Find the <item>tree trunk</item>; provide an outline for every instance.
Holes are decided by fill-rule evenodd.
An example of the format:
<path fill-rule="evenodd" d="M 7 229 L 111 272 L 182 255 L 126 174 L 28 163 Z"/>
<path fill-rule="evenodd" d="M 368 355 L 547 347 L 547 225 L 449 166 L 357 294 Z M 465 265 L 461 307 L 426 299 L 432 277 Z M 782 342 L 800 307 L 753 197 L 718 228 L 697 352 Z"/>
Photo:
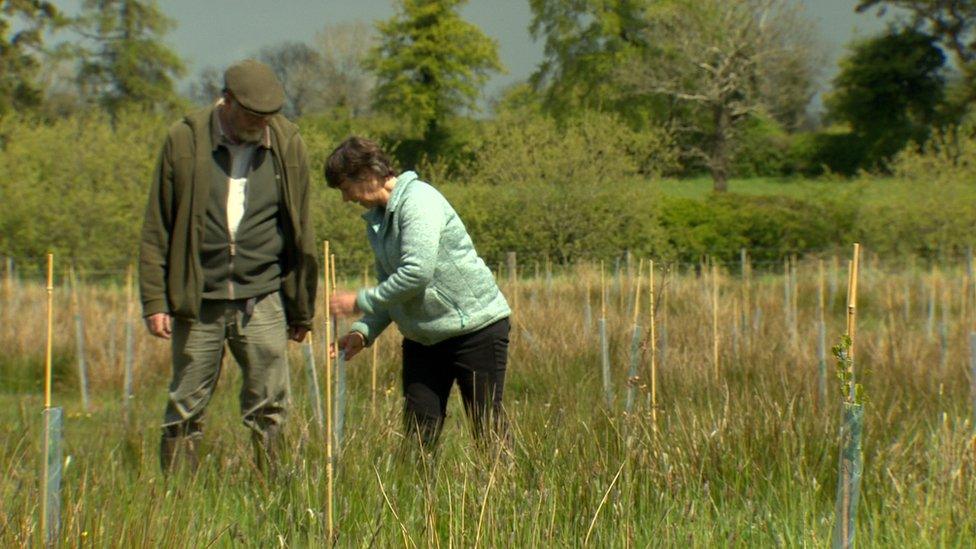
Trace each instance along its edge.
<path fill-rule="evenodd" d="M 709 166 L 713 182 L 713 191 L 717 193 L 723 193 L 727 191 L 728 162 L 728 136 L 730 129 L 730 123 L 729 114 L 723 105 L 719 105 L 714 108 L 714 123 L 713 146 Z"/>

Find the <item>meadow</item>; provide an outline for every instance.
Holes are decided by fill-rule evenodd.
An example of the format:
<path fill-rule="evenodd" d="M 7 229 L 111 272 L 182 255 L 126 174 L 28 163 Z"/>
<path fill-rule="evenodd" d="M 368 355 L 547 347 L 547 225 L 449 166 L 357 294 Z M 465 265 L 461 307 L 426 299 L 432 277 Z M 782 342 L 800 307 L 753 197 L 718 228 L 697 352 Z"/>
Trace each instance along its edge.
<path fill-rule="evenodd" d="M 638 547 L 654 546 L 817 547 L 829 544 L 834 520 L 841 394 L 833 359 L 827 357 L 825 394 L 821 394 L 818 327 L 821 286 L 828 347 L 844 333 L 846 277 L 843 258 L 823 257 L 809 259 L 741 272 L 739 264 L 719 265 L 717 278 L 700 265 L 672 265 L 656 269 L 656 408 L 650 405 L 650 347 L 643 337 L 637 377 L 629 378 L 634 295 L 641 295 L 637 319 L 646 335 L 651 322 L 646 282 L 637 294 L 637 261 L 606 267 L 606 312 L 611 363 L 609 402 L 602 379 L 598 333 L 600 273 L 595 263 L 548 270 L 528 263 L 516 281 L 500 271 L 501 286 L 516 308 L 505 400 L 511 423 L 511 444 L 503 450 L 476 446 L 454 399 L 436 460 L 403 459 L 399 377 L 399 337 L 391 330 L 378 342 L 375 391 L 369 352 L 348 363 L 345 434 L 336 458 L 335 517 L 337 546 L 512 547 L 551 546 Z M 78 309 L 84 320 L 91 409 L 82 409 L 76 371 L 74 311 L 68 289 L 59 281 L 55 291 L 54 404 L 66 408 L 60 546 L 326 546 L 325 434 L 314 419 L 301 346 L 290 344 L 292 408 L 281 475 L 267 480 L 251 465 L 249 441 L 236 409 L 240 372 L 229 360 L 208 413 L 204 459 L 198 472 L 163 477 L 157 463 L 158 428 L 168 381 L 168 349 L 134 320 L 134 393 L 127 422 L 122 398 L 125 294 L 121 287 L 103 281 L 80 284 Z M 976 489 L 969 337 L 976 318 L 972 278 L 966 265 L 885 260 L 867 251 L 860 274 L 856 374 L 865 388 L 864 469 L 856 526 L 857 545 L 869 547 L 971 547 L 976 539 Z M 45 291 L 39 281 L 24 278 L 5 285 L 0 304 L 0 474 L 0 546 L 38 545 Z M 321 381 L 323 352 L 320 326 L 314 341 Z M 717 284 L 719 309 L 713 311 L 713 284 Z"/>

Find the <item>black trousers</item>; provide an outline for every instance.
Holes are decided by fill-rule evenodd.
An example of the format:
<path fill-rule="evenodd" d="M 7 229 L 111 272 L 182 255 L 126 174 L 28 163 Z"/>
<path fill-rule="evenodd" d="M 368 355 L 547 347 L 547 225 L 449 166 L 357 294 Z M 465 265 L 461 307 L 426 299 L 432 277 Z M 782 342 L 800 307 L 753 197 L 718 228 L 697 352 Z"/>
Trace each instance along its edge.
<path fill-rule="evenodd" d="M 403 339 L 403 388 L 405 400 L 404 420 L 408 438 L 418 439 L 425 448 L 431 449 L 435 446 L 444 422 L 450 391 L 456 381 L 459 388 L 465 411 L 477 440 L 484 441 L 488 424 L 499 436 L 505 424 L 502 406 L 503 389 L 507 363 L 510 325 L 509 320 L 505 318 L 470 334 L 454 337 L 429 347 L 408 339 Z"/>

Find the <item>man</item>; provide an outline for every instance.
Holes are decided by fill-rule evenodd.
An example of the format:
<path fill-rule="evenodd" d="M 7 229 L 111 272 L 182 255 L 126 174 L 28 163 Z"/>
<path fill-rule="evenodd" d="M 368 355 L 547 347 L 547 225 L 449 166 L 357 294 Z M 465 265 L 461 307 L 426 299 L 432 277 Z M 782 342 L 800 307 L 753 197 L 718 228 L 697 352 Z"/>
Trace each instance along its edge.
<path fill-rule="evenodd" d="M 151 335 L 172 341 L 173 374 L 163 425 L 159 461 L 167 473 L 180 461 L 195 467 L 204 411 L 216 386 L 226 345 L 240 366 L 243 374 L 240 403 L 244 424 L 251 430 L 258 466 L 265 470 L 275 465 L 275 450 L 286 414 L 288 374 L 285 358 L 287 338 L 300 343 L 312 325 L 317 273 L 313 228 L 309 219 L 309 177 L 306 148 L 296 126 L 279 114 L 285 91 L 269 66 L 247 59 L 226 69 L 222 96 L 215 105 L 189 115 L 170 128 L 154 174 L 141 238 L 140 287 L 145 321 Z"/>

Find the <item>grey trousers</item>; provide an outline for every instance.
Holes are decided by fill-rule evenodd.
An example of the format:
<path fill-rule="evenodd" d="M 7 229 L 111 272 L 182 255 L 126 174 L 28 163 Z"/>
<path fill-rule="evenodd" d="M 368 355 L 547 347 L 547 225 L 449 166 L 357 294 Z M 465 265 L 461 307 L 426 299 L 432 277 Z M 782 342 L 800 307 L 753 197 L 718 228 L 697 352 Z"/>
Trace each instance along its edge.
<path fill-rule="evenodd" d="M 248 315 L 245 300 L 203 300 L 199 319 L 192 321 L 174 319 L 172 340 L 173 374 L 163 424 L 164 436 L 201 436 L 204 411 L 211 398 L 219 377 L 224 350 L 228 348 L 240 366 L 243 376 L 239 400 L 244 424 L 257 434 L 263 435 L 269 430 L 277 430 L 285 420 L 289 388 L 288 372 L 285 354 L 287 346 L 287 326 L 281 296 L 277 291 L 259 298 Z"/>

